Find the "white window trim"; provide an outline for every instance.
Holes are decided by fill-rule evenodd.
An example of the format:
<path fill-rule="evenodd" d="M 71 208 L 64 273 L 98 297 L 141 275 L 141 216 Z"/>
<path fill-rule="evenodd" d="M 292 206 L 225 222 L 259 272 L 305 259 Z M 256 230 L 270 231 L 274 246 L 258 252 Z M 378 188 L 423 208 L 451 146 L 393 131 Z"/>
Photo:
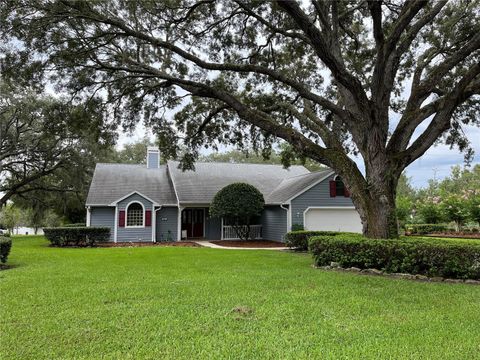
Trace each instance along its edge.
<path fill-rule="evenodd" d="M 145 206 L 140 202 L 136 200 L 134 200 L 127 204 L 126 208 L 125 209 L 125 228 L 145 228 L 145 216 L 146 218 L 145 210 Z M 130 205 L 134 204 L 137 203 L 141 205 L 143 210 L 142 225 L 143 226 L 138 225 L 132 226 L 128 226 L 128 209 Z"/>

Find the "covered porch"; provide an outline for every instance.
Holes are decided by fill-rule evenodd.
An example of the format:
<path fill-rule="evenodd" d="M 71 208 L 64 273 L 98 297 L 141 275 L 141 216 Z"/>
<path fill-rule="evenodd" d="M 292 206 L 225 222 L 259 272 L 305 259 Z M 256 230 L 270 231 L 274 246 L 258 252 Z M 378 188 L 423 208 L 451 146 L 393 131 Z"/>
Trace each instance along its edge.
<path fill-rule="evenodd" d="M 234 227 L 227 219 L 214 218 L 209 216 L 209 208 L 204 206 L 194 206 L 190 207 L 180 208 L 179 215 L 180 240 L 200 240 L 204 239 L 213 240 L 238 240 L 239 238 Z M 250 238 L 258 240 L 262 238 L 262 225 L 259 218 L 254 220 L 252 225 L 250 225 Z"/>

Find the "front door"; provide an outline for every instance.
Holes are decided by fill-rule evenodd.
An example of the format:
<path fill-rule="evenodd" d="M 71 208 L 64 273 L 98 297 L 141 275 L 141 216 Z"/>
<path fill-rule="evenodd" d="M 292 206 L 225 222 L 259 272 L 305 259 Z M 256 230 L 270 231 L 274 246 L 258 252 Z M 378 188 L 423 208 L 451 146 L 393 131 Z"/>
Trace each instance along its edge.
<path fill-rule="evenodd" d="M 187 230 L 187 238 L 198 238 L 203 237 L 204 233 L 204 208 L 193 208 L 191 209 L 184 209 L 182 213 L 182 230 Z"/>

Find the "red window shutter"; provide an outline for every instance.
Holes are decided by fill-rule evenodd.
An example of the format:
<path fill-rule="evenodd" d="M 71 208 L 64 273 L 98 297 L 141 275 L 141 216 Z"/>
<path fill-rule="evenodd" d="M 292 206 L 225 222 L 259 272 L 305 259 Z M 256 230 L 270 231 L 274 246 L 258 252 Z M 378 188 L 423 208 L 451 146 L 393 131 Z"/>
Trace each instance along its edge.
<path fill-rule="evenodd" d="M 346 197 L 350 197 L 350 193 L 348 189 L 348 188 L 345 187 L 344 190 L 344 196 Z"/>
<path fill-rule="evenodd" d="M 150 227 L 151 225 L 151 220 L 152 214 L 151 210 L 146 210 L 145 213 L 145 226 Z"/>
<path fill-rule="evenodd" d="M 125 212 L 126 211 L 123 210 L 119 211 L 119 227 L 125 227 Z"/>
<path fill-rule="evenodd" d="M 329 184 L 330 188 L 330 197 L 336 197 L 336 184 L 335 180 L 330 180 Z"/>

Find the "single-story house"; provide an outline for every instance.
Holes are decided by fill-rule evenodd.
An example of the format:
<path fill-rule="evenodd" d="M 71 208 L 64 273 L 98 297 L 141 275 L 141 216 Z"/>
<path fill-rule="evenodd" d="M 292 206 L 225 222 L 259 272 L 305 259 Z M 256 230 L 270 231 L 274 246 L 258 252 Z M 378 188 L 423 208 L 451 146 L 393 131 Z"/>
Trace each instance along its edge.
<path fill-rule="evenodd" d="M 236 239 L 235 232 L 226 219 L 209 217 L 209 206 L 215 194 L 225 186 L 235 182 L 244 182 L 253 185 L 265 196 L 265 208 L 252 227 L 252 238 L 281 241 L 295 223 L 309 230 L 336 230 L 362 232 L 361 220 L 341 179 L 330 169 L 310 173 L 304 166 L 292 166 L 286 169 L 279 165 L 235 163 L 195 163 L 195 171 L 183 171 L 178 168 L 178 162 L 168 161 L 166 165 L 160 165 L 160 153 L 158 148 L 149 147 L 147 153 L 147 165 L 100 163 L 96 165 L 86 202 L 87 216 L 87 226 L 105 226 L 111 228 L 111 242 L 177 241 L 203 238 L 209 240 Z"/>

